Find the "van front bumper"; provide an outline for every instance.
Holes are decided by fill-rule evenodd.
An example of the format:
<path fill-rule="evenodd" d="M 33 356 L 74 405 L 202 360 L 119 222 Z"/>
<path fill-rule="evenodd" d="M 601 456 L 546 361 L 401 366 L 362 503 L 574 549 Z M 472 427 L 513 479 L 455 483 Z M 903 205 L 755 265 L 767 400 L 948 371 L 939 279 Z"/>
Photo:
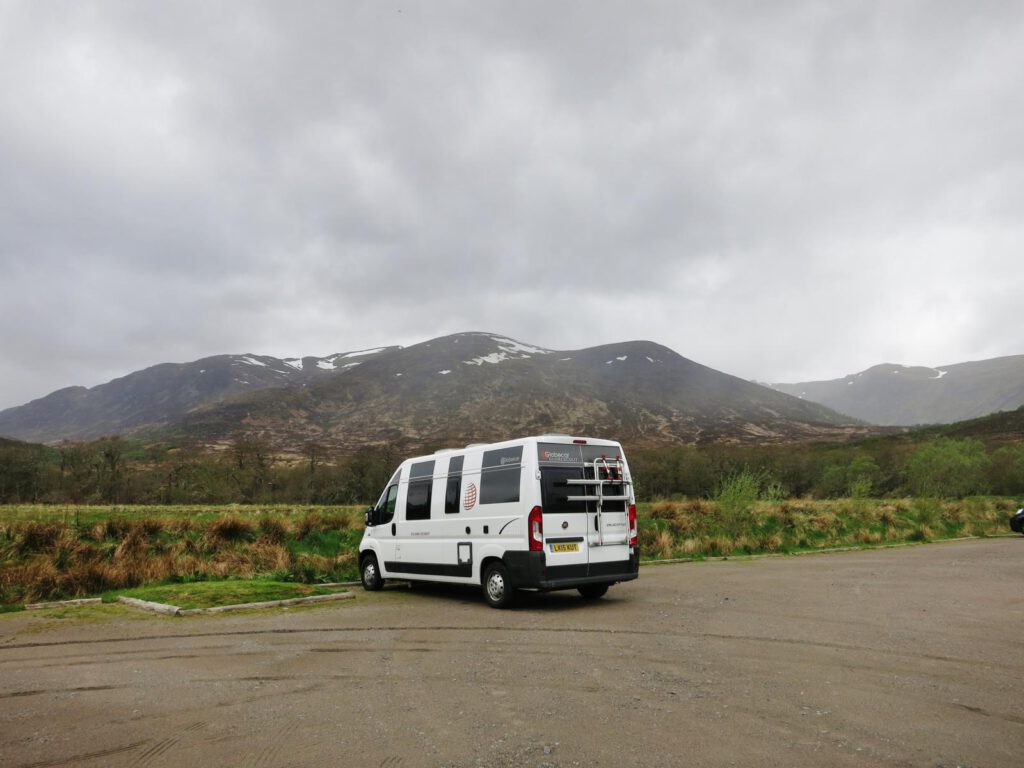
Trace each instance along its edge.
<path fill-rule="evenodd" d="M 632 580 L 638 578 L 639 558 L 639 549 L 634 547 L 627 560 L 563 566 L 547 566 L 545 552 L 530 551 L 510 552 L 505 553 L 504 561 L 515 588 L 549 591 L 574 588 L 594 584 L 609 584 Z"/>

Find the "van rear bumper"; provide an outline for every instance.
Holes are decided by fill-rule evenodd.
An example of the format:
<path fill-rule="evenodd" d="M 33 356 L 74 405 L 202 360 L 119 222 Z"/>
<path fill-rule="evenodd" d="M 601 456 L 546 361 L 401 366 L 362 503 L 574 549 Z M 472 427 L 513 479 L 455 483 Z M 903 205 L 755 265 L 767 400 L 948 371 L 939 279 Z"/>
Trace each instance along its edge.
<path fill-rule="evenodd" d="M 628 560 L 565 566 L 547 566 L 545 552 L 527 551 L 507 552 L 503 559 L 515 588 L 535 589 L 547 591 L 573 588 L 590 584 L 614 583 L 632 580 L 638 578 L 639 558 L 638 548 L 633 548 Z"/>

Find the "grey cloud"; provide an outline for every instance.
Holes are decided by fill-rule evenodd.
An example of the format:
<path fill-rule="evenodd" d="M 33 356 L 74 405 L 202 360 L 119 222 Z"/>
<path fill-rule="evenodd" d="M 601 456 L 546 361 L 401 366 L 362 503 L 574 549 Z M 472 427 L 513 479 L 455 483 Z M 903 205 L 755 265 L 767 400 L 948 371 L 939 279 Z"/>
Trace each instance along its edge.
<path fill-rule="evenodd" d="M 0 320 L 5 328 L 0 408 L 68 384 L 93 382 L 161 361 L 243 350 L 291 356 L 418 340 L 457 330 L 488 329 L 552 347 L 577 347 L 628 338 L 651 338 L 709 365 L 760 381 L 837 376 L 880 361 L 940 363 L 1024 351 L 1012 329 L 1021 287 L 1024 108 L 1024 14 L 1016 3 L 400 3 L 9 3 L 0 7 Z"/>

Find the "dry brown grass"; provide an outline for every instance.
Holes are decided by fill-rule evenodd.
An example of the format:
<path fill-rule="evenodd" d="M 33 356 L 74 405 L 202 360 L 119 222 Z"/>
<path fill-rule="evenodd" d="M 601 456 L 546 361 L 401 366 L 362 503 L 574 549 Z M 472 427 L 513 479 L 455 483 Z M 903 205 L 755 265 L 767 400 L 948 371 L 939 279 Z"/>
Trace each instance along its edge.
<path fill-rule="evenodd" d="M 714 556 L 727 556 L 733 553 L 734 549 L 734 543 L 732 539 L 724 536 L 716 536 L 712 537 L 708 537 L 703 540 L 703 550 L 707 555 Z"/>
<path fill-rule="evenodd" d="M 868 530 L 859 530 L 854 536 L 854 542 L 861 544 L 879 544 L 883 539 L 882 534 Z"/>
<path fill-rule="evenodd" d="M 215 520 L 206 527 L 206 534 L 211 540 L 230 541 L 250 541 L 256 538 L 256 527 L 251 521 L 236 515 L 228 515 Z"/>
<path fill-rule="evenodd" d="M 651 507 L 650 516 L 654 519 L 672 519 L 682 512 L 684 507 L 682 503 L 673 501 L 663 500 L 654 503 Z"/>
<path fill-rule="evenodd" d="M 653 544 L 654 553 L 661 559 L 671 559 L 674 553 L 674 538 L 669 531 L 659 531 L 655 537 Z"/>
<path fill-rule="evenodd" d="M 260 519 L 259 526 L 260 535 L 262 540 L 275 544 L 283 543 L 292 529 L 287 520 L 275 517 L 269 517 L 265 516 Z"/>

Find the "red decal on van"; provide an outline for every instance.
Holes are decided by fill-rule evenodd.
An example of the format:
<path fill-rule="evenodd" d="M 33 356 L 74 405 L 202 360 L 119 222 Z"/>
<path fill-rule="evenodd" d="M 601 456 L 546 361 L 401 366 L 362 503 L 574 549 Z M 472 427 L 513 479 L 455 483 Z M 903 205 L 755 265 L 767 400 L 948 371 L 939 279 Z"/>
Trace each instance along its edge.
<path fill-rule="evenodd" d="M 464 509 L 467 511 L 471 510 L 475 505 L 477 500 L 477 486 L 471 482 L 467 485 L 464 503 Z"/>

